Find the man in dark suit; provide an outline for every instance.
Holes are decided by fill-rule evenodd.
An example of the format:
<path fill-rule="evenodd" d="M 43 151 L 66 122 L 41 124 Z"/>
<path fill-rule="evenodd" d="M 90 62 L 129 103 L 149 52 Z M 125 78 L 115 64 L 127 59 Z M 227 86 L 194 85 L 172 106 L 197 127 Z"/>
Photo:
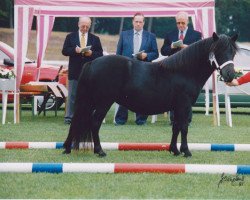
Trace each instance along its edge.
<path fill-rule="evenodd" d="M 81 72 L 82 68 L 85 63 L 93 60 L 98 57 L 103 56 L 103 51 L 101 43 L 99 37 L 96 36 L 88 32 L 91 25 L 91 19 L 88 17 L 80 17 L 78 24 L 79 29 L 77 32 L 73 32 L 67 35 L 63 46 L 62 53 L 65 56 L 69 56 L 68 73 L 68 96 L 66 109 L 65 120 L 64 119 L 65 124 L 70 124 L 74 113 L 74 105 L 76 93 L 76 90 L 78 82 L 78 78 Z M 83 51 L 81 50 L 87 46 L 91 46 L 90 50 Z"/>
<path fill-rule="evenodd" d="M 118 42 L 116 54 L 121 55 L 132 58 L 142 60 L 140 61 L 150 62 L 158 57 L 159 54 L 158 51 L 156 40 L 156 36 L 153 34 L 147 31 L 143 30 L 144 22 L 144 15 L 141 13 L 136 13 L 133 18 L 132 22 L 133 24 L 133 28 L 132 30 L 124 31 L 120 34 L 120 37 Z M 126 123 L 128 116 L 128 109 L 123 106 L 120 105 L 116 114 L 115 119 L 115 123 L 118 125 L 122 125 Z M 137 125 L 144 125 L 146 122 L 148 116 L 136 113 L 136 121 L 135 121 Z M 132 55 L 136 53 L 138 55 Z M 142 52 L 138 54 L 137 53 L 139 52 Z"/>
<path fill-rule="evenodd" d="M 177 29 L 173 30 L 173 31 L 166 34 L 164 41 L 164 43 L 161 49 L 161 54 L 165 56 L 170 56 L 191 44 L 199 40 L 201 40 L 202 36 L 202 34 L 201 33 L 190 28 L 188 28 L 188 13 L 186 12 L 178 12 L 176 16 L 176 21 Z M 173 44 L 173 42 L 179 41 L 177 40 L 182 40 L 184 44 L 178 47 Z M 173 124 L 174 118 L 174 112 L 170 110 L 170 123 Z M 192 119 L 192 109 L 189 115 L 189 124 L 191 123 Z"/>

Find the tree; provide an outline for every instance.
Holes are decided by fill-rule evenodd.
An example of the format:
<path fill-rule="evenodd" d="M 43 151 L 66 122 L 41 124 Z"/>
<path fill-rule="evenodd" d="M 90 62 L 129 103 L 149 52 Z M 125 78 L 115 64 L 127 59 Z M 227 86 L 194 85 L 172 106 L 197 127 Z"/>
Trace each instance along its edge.
<path fill-rule="evenodd" d="M 14 0 L 1 0 L 0 3 L 0 27 L 8 27 L 13 28 L 13 20 Z"/>
<path fill-rule="evenodd" d="M 216 18 L 217 32 L 221 34 L 222 33 L 230 35 L 232 35 L 235 33 L 239 33 L 239 41 L 249 41 L 249 38 L 250 32 L 248 24 L 250 24 L 248 20 L 250 19 L 250 0 L 216 0 Z"/>

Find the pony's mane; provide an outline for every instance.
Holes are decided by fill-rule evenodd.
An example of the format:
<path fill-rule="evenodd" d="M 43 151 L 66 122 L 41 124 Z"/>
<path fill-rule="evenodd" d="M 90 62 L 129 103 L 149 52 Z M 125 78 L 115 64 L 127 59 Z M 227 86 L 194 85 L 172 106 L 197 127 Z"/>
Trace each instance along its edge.
<path fill-rule="evenodd" d="M 201 59 L 203 59 L 202 61 L 204 62 L 208 61 L 208 57 L 209 53 L 213 51 L 215 54 L 219 54 L 224 52 L 228 47 L 231 48 L 232 51 L 235 55 L 238 48 L 238 47 L 236 43 L 231 40 L 231 38 L 225 35 L 220 35 L 218 40 L 216 41 L 213 40 L 213 37 L 207 38 L 196 42 L 190 45 L 186 48 L 168 57 L 163 60 L 158 62 L 161 67 L 169 71 L 180 71 L 178 70 L 186 71 L 190 71 L 191 69 L 195 69 L 196 67 L 200 67 L 199 64 Z M 206 60 L 204 60 L 205 57 Z"/>

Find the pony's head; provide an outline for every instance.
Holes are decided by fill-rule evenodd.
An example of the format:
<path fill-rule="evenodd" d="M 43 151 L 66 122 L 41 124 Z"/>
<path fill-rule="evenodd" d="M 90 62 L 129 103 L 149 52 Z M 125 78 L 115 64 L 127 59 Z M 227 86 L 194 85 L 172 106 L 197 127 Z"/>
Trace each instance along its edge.
<path fill-rule="evenodd" d="M 233 60 L 238 48 L 235 42 L 237 40 L 238 36 L 237 34 L 232 37 L 229 37 L 225 35 L 221 35 L 219 36 L 215 33 L 213 33 L 213 41 L 214 41 L 211 47 L 209 55 L 209 58 L 211 65 L 215 67 L 219 72 L 225 82 L 231 82 L 233 79 L 235 75 L 234 65 Z"/>

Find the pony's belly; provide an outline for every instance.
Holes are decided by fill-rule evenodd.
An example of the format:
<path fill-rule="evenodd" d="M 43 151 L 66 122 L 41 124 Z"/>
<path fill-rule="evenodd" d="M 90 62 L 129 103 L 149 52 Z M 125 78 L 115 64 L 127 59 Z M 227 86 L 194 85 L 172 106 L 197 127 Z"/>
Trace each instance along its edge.
<path fill-rule="evenodd" d="M 137 113 L 149 115 L 160 114 L 167 111 L 171 110 L 171 108 L 167 103 L 167 101 L 165 102 L 151 101 L 150 103 L 149 101 L 145 99 L 144 101 L 135 101 L 137 100 L 131 101 L 115 101 L 119 104 L 122 105 L 132 111 Z"/>

